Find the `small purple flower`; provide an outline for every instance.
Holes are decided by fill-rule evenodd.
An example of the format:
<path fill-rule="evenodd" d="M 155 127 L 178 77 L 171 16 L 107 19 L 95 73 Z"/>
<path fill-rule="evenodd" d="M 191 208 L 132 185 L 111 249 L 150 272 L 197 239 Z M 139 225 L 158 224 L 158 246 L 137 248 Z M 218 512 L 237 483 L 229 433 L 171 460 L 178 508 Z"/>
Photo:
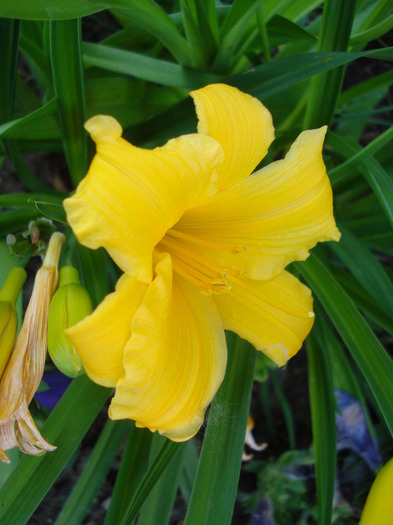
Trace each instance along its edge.
<path fill-rule="evenodd" d="M 336 389 L 335 394 L 337 405 L 340 411 L 336 413 L 337 439 L 337 449 L 341 450 L 348 448 L 363 458 L 371 470 L 375 471 L 381 462 L 381 458 L 378 449 L 377 443 L 368 430 L 365 413 L 361 404 L 357 399 L 353 397 L 347 392 Z"/>
<path fill-rule="evenodd" d="M 72 379 L 66 376 L 56 369 L 56 370 L 49 371 L 44 373 L 42 382 L 39 391 L 36 392 L 35 396 L 41 405 L 47 408 L 54 408 L 70 384 Z"/>

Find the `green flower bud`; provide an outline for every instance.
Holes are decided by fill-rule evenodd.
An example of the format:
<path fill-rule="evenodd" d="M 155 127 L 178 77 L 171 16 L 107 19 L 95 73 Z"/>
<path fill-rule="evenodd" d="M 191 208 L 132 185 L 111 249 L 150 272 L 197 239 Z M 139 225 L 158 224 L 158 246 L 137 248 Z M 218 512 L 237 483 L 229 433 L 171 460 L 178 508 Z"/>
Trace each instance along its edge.
<path fill-rule="evenodd" d="M 74 348 L 71 342 L 64 332 L 64 330 L 76 324 L 92 312 L 93 309 L 90 297 L 87 291 L 80 283 L 79 275 L 76 268 L 70 266 L 66 266 L 60 269 L 59 280 L 59 286 L 53 297 L 50 305 L 48 323 L 48 350 L 53 361 L 60 371 L 69 377 L 76 377 L 84 372 L 83 365 Z"/>
<path fill-rule="evenodd" d="M 26 273 L 23 268 L 17 267 L 13 267 L 10 271 L 0 291 L 0 377 L 1 377 L 7 364 L 10 355 L 14 344 L 17 328 L 18 320 L 15 308 L 15 304 L 26 277 Z"/>

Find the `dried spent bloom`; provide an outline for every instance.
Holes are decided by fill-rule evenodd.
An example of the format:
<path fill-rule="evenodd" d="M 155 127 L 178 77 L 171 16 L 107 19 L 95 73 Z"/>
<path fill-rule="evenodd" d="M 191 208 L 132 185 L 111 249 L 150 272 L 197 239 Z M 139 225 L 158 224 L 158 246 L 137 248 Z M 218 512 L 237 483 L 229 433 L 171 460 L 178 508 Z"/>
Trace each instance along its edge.
<path fill-rule="evenodd" d="M 227 353 L 224 329 L 230 330 L 247 340 L 281 366 L 299 350 L 313 323 L 311 291 L 284 268 L 294 260 L 305 260 L 316 242 L 340 239 L 333 217 L 332 192 L 321 154 L 326 127 L 301 133 L 284 158 L 252 173 L 266 154 L 274 136 L 271 114 L 261 102 L 231 86 L 215 83 L 191 93 L 199 120 L 198 133 L 178 137 L 151 151 L 135 147 L 122 138 L 122 127 L 110 116 L 95 116 L 84 125 L 98 146 L 87 176 L 79 185 L 74 196 L 63 201 L 68 221 L 79 241 L 91 249 L 103 246 L 123 271 L 114 293 L 107 296 L 94 312 L 67 332 L 90 378 L 99 384 L 117 388 L 109 410 L 111 419 L 133 418 L 138 426 L 156 430 L 176 442 L 192 438 L 203 422 L 205 410 L 217 391 L 225 374 Z"/>
<path fill-rule="evenodd" d="M 248 446 L 251 450 L 259 452 L 264 450 L 268 447 L 267 443 L 257 444 L 252 433 L 255 425 L 254 421 L 251 415 L 249 415 L 248 418 L 245 437 L 245 445 Z M 248 461 L 253 458 L 254 454 L 249 454 L 244 451 L 242 458 L 243 461 Z"/>
<path fill-rule="evenodd" d="M 46 442 L 38 430 L 31 416 L 28 407 L 40 383 L 43 373 L 45 362 L 47 346 L 47 323 L 50 300 L 56 287 L 58 276 L 57 267 L 62 245 L 65 240 L 64 235 L 58 232 L 51 236 L 42 267 L 38 270 L 35 280 L 32 295 L 26 312 L 21 330 L 17 338 L 15 346 L 9 358 L 5 369 L 0 381 L 0 459 L 4 462 L 10 462 L 4 451 L 17 446 L 25 453 L 35 455 L 40 455 L 46 451 L 51 451 L 56 448 Z"/>
<path fill-rule="evenodd" d="M 78 270 L 71 266 L 65 266 L 60 269 L 59 276 L 59 286 L 52 299 L 49 310 L 48 327 L 48 350 L 52 360 L 59 370 L 67 376 L 72 378 L 84 373 L 83 365 L 74 348 L 70 340 L 64 332 L 65 329 L 76 324 L 92 312 L 93 306 L 89 295 L 86 289 L 81 285 Z"/>

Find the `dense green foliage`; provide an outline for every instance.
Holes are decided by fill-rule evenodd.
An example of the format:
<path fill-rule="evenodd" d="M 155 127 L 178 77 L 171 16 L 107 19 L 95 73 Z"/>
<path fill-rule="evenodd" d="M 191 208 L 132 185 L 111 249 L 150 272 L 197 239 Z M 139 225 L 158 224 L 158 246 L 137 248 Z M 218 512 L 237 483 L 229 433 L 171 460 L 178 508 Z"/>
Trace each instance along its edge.
<path fill-rule="evenodd" d="M 370 436 L 379 442 L 383 462 L 393 454 L 393 345 L 393 151 L 392 48 L 393 9 L 391 0 L 297 0 L 174 0 L 17 0 L 0 0 L 0 76 L 0 160 L 10 159 L 25 192 L 1 194 L 0 236 L 17 235 L 19 254 L 32 255 L 22 234 L 32 221 L 44 216 L 63 229 L 65 218 L 61 202 L 84 176 L 93 150 L 83 127 L 85 119 L 100 112 L 118 117 L 128 139 L 145 148 L 162 144 L 170 137 L 194 131 L 196 122 L 188 91 L 218 81 L 231 84 L 259 98 L 273 114 L 277 137 L 265 161 L 280 157 L 302 130 L 329 124 L 324 156 L 334 193 L 335 215 L 342 234 L 342 242 L 318 246 L 307 261 L 291 268 L 313 289 L 318 320 L 307 344 L 312 449 L 294 452 L 297 418 L 278 381 L 291 371 L 292 361 L 281 374 L 260 356 L 254 369 L 255 353 L 231 335 L 227 338 L 234 355 L 225 381 L 213 403 L 197 470 L 195 443 L 173 444 L 124 422 L 108 423 L 56 523 L 81 524 L 123 442 L 127 440 L 105 524 L 131 524 L 141 510 L 138 523 L 149 525 L 168 522 L 178 489 L 189 509 L 185 524 L 230 524 L 237 491 L 253 375 L 261 382 L 260 398 L 271 444 L 281 440 L 269 413 L 268 392 L 281 407 L 292 451 L 281 457 L 268 449 L 265 462 L 253 461 L 250 469 L 258 474 L 258 490 L 246 499 L 246 507 L 251 514 L 262 499 L 268 500 L 274 514 L 277 525 L 300 523 L 357 523 L 362 501 L 347 501 L 343 507 L 334 496 L 338 476 L 335 416 L 339 413 L 335 392 L 344 390 L 360 402 Z M 19 525 L 27 522 L 63 468 L 67 465 L 110 393 L 83 377 L 76 379 L 43 425 L 43 435 L 57 444 L 57 451 L 41 457 L 17 457 L 10 466 L 0 466 L 0 522 Z M 95 304 L 112 288 L 118 274 L 105 254 L 70 245 L 69 249 Z M 59 173 L 39 173 L 25 161 L 27 153 L 36 155 L 59 154 Z M 315 465 L 316 487 L 307 493 L 306 481 L 288 474 L 298 465 Z M 2 280 L 8 271 L 9 258 L 2 244 L 0 272 Z"/>

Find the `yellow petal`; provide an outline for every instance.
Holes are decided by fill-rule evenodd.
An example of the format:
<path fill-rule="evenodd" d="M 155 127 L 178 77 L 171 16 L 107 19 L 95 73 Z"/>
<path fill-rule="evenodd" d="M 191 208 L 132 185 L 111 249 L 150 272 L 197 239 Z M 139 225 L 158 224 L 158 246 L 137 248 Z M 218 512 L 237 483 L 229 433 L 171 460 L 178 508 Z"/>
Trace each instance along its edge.
<path fill-rule="evenodd" d="M 227 188 L 249 176 L 265 156 L 274 137 L 274 129 L 270 112 L 265 108 L 259 100 L 231 86 L 220 84 L 213 84 L 190 93 L 194 100 L 199 121 L 198 132 L 216 139 L 223 147 L 225 154 L 225 160 L 217 169 L 219 177 L 218 182 L 218 189 Z"/>
<path fill-rule="evenodd" d="M 221 146 L 210 137 L 194 134 L 170 140 L 165 146 L 150 151 L 133 146 L 120 137 L 122 129 L 114 118 L 106 116 L 96 116 L 87 122 L 86 127 L 97 144 L 97 153 L 84 180 L 80 183 L 74 196 L 64 201 L 68 221 L 80 242 L 86 246 L 93 249 L 103 246 L 124 272 L 148 283 L 152 276 L 152 252 L 154 247 L 172 225 L 178 220 L 185 210 L 206 201 L 216 190 L 216 179 L 215 166 L 224 159 Z"/>
<path fill-rule="evenodd" d="M 170 255 L 165 254 L 156 266 L 156 277 L 147 290 L 145 297 L 132 322 L 132 336 L 125 349 L 124 360 L 126 374 L 124 379 L 119 380 L 109 413 L 112 419 L 130 418 L 136 420 L 137 425 L 155 430 L 175 441 L 182 441 L 190 438 L 196 433 L 203 422 L 204 412 L 217 390 L 224 376 L 226 364 L 226 344 L 221 321 L 215 306 L 211 299 L 202 295 L 196 287 L 176 276 L 172 283 L 172 268 Z"/>
<path fill-rule="evenodd" d="M 209 202 L 185 213 L 174 228 L 182 234 L 189 236 L 188 241 L 193 248 L 223 264 L 228 270 L 247 271 L 247 276 L 256 279 L 268 279 L 277 274 L 292 261 L 306 259 L 311 248 L 318 242 L 340 239 L 340 234 L 336 227 L 333 216 L 332 193 L 321 152 L 326 127 L 317 130 L 307 131 L 299 136 L 284 159 L 271 164 L 235 186 L 219 193 Z"/>
<path fill-rule="evenodd" d="M 136 279 L 123 274 L 117 283 L 115 292 L 108 295 L 93 313 L 71 328 L 65 330 L 83 364 L 87 374 L 92 380 L 101 385 L 109 387 L 114 387 L 119 379 L 124 375 L 123 356 L 125 346 L 131 334 L 131 321 L 136 310 L 139 306 L 146 290 L 147 286 Z"/>
<path fill-rule="evenodd" d="M 384 466 L 378 474 L 371 488 L 366 501 L 360 521 L 360 525 L 391 525 L 393 513 L 393 500 L 392 496 L 393 480 L 393 459 L 390 459 Z"/>
<path fill-rule="evenodd" d="M 241 337 L 252 343 L 256 349 L 262 351 L 280 367 L 300 349 L 305 338 L 311 329 L 314 317 L 312 309 L 312 299 L 310 290 L 288 272 L 284 271 L 274 278 L 266 281 L 256 281 L 244 278 L 238 278 L 233 281 L 232 289 L 229 293 L 214 296 L 214 300 L 220 312 L 225 328 L 235 332 Z"/>

